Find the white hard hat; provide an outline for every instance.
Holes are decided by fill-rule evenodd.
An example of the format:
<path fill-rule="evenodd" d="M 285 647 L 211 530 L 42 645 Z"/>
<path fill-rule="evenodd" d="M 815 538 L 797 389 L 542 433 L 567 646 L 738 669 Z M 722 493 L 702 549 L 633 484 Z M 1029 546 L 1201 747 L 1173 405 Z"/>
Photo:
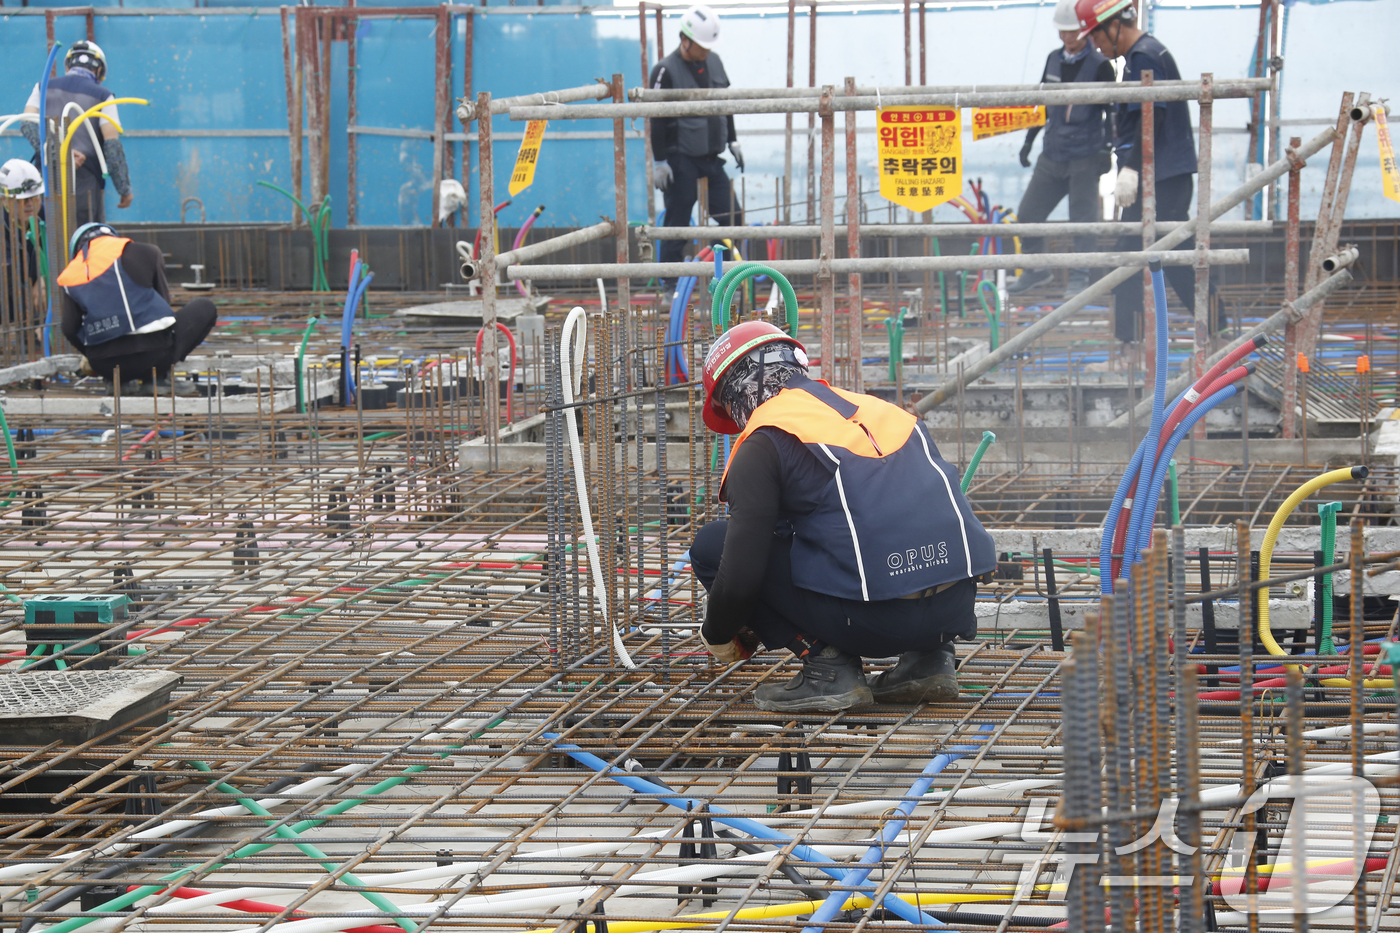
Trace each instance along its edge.
<path fill-rule="evenodd" d="M 688 8 L 681 18 L 681 34 L 689 38 L 698 45 L 708 50 L 715 48 L 719 44 L 720 34 L 720 24 L 718 15 L 709 6 L 698 5 Z"/>
<path fill-rule="evenodd" d="M 18 158 L 12 158 L 0 166 L 0 194 L 15 199 L 26 199 L 42 195 L 45 191 L 42 177 L 38 169 L 31 162 Z"/>
<path fill-rule="evenodd" d="M 1058 0 L 1052 22 L 1057 31 L 1079 31 L 1080 25 L 1076 11 L 1076 0 Z"/>

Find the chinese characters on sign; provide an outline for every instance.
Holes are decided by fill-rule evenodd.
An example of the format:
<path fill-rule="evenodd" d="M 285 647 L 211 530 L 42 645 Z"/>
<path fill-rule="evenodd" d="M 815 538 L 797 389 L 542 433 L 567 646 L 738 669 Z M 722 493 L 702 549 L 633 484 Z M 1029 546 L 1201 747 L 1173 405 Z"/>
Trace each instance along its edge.
<path fill-rule="evenodd" d="M 1040 106 L 1018 106 L 1014 107 L 979 108 L 972 110 L 972 130 L 974 142 L 998 135 L 1023 130 L 1035 126 L 1042 126 L 1046 123 L 1045 108 Z"/>
<path fill-rule="evenodd" d="M 1389 132 L 1387 118 L 1384 105 L 1375 105 L 1374 110 L 1382 173 L 1382 186 L 1384 196 L 1394 201 L 1400 202 L 1400 171 L 1397 166 L 1393 143 Z"/>
<path fill-rule="evenodd" d="M 959 109 L 938 107 L 886 107 L 877 112 L 880 196 L 913 211 L 922 213 L 960 194 L 962 175 L 961 152 L 961 115 Z"/>
<path fill-rule="evenodd" d="M 514 197 L 533 183 L 542 141 L 548 121 L 529 121 L 526 128 L 509 183 L 509 195 Z"/>

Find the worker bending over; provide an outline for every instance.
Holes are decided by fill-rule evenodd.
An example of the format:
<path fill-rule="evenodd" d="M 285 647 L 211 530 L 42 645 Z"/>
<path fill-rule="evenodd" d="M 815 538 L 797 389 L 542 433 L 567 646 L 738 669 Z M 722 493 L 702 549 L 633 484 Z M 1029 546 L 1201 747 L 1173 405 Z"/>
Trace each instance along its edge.
<path fill-rule="evenodd" d="M 1102 220 L 1098 190 L 1100 177 L 1110 170 L 1109 138 L 1110 122 L 1107 104 L 1047 106 L 1043 145 L 1028 186 L 1017 209 L 1017 221 L 1024 223 L 1043 223 L 1067 195 L 1069 220 L 1079 224 Z M 1063 46 L 1049 53 L 1040 81 L 1046 86 L 1067 85 L 1076 82 L 1112 82 L 1115 78 L 1113 64 L 1080 35 L 1074 0 L 1059 0 L 1052 20 Z M 1049 283 L 1055 276 L 1050 269 L 1027 270 L 1007 284 L 1007 291 L 1014 294 Z M 1070 272 L 1065 298 L 1074 296 L 1091 284 L 1091 270 L 1077 267 Z M 1021 165 L 1030 168 L 1030 151 L 1041 127 L 1030 127 L 1020 154 Z M 1075 235 L 1074 250 L 1081 253 L 1093 251 L 1098 243 L 1094 235 Z M 1044 253 L 1044 237 L 1023 237 L 1022 244 L 1025 253 Z"/>
<path fill-rule="evenodd" d="M 171 381 L 170 368 L 183 359 L 208 336 L 216 321 L 216 306 L 207 298 L 195 298 L 177 313 L 173 311 L 160 248 L 120 237 L 110 225 L 91 222 L 77 229 L 70 241 L 71 260 L 56 280 L 61 289 L 61 326 L 66 339 L 86 357 L 93 372 L 110 381 L 119 366 L 125 393 L 144 387 L 146 394 L 195 395 L 194 387 L 185 381 Z"/>
<path fill-rule="evenodd" d="M 651 118 L 651 138 L 654 161 L 653 182 L 663 193 L 665 212 L 663 226 L 688 227 L 697 200 L 699 179 L 708 179 L 708 211 L 721 225 L 742 224 L 742 211 L 731 210 L 732 190 L 722 154 L 727 147 L 741 172 L 744 168 L 743 152 L 737 141 L 733 115 L 701 117 Z M 682 15 L 679 47 L 652 69 L 650 87 L 660 89 L 727 88 L 730 83 L 719 55 L 712 52 L 720 37 L 719 16 L 707 6 L 692 6 Z M 684 240 L 661 240 L 659 251 L 660 262 L 679 262 L 683 260 Z"/>
<path fill-rule="evenodd" d="M 69 150 L 75 172 L 69 188 L 76 207 L 77 225 L 105 220 L 103 192 L 108 174 L 120 197 L 118 207 L 125 209 L 131 205 L 133 197 L 124 149 L 117 130 L 120 122 L 116 104 L 101 110 L 110 120 L 95 116 L 88 121 L 101 143 L 101 159 L 87 129 L 80 128 L 72 134 Z M 65 74 L 51 79 L 47 86 L 45 116 L 56 127 L 61 127 L 92 107 L 116 96 L 103 85 L 107 70 L 105 55 L 97 43 L 81 40 L 74 43 L 64 58 Z M 38 124 L 26 121 L 20 127 L 37 154 L 40 147 Z M 39 86 L 35 85 L 25 107 L 25 113 L 39 114 Z"/>
<path fill-rule="evenodd" d="M 755 691 L 756 706 L 770 711 L 831 711 L 869 704 L 951 701 L 958 695 L 954 638 L 974 636 L 976 579 L 995 570 L 994 544 L 962 494 L 956 469 L 943 460 L 922 422 L 910 413 L 872 396 L 846 392 L 809 377 L 803 345 L 767 322 L 745 322 L 722 334 L 705 358 L 703 419 L 713 431 L 737 435 L 719 492 L 730 517 L 701 527 L 690 550 L 693 571 L 709 593 L 701 637 L 715 658 L 727 664 L 749 657 L 760 641 L 771 650 L 786 648 L 801 660 L 801 671 L 787 683 L 763 684 Z M 897 656 L 896 666 L 866 681 L 861 659 Z"/>
<path fill-rule="evenodd" d="M 1089 38 L 1107 59 L 1125 58 L 1122 80 L 1125 84 L 1140 83 L 1144 71 L 1152 71 L 1156 82 L 1181 79 L 1174 57 L 1158 39 L 1137 27 L 1137 9 L 1133 0 L 1076 0 L 1081 36 Z M 1189 106 L 1184 100 L 1153 104 L 1156 218 L 1160 221 L 1185 221 L 1189 218 L 1194 185 L 1192 177 L 1198 167 Z M 1142 104 L 1117 104 L 1113 147 L 1119 168 L 1113 192 L 1124 222 L 1141 222 Z M 1120 341 L 1135 342 L 1141 339 L 1144 308 L 1142 278 L 1133 276 L 1114 289 L 1115 335 Z M 1194 270 L 1188 266 L 1168 266 L 1164 274 L 1184 306 L 1194 314 Z M 1116 244 L 1119 252 L 1141 249 L 1141 236 L 1123 236 Z M 1178 249 L 1191 250 L 1194 237 Z M 1211 304 L 1217 304 L 1212 286 Z"/>

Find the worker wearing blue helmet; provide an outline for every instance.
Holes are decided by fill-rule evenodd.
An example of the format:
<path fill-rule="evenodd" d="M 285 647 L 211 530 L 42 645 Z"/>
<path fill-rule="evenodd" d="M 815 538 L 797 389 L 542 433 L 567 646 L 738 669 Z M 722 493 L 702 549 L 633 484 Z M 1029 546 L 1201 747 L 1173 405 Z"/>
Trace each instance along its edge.
<path fill-rule="evenodd" d="M 67 340 L 85 356 L 93 372 L 112 382 L 119 368 L 125 393 L 140 389 L 148 394 L 195 395 L 193 385 L 172 379 L 170 371 L 207 337 L 216 322 L 216 306 L 206 298 L 195 298 L 177 313 L 173 308 L 160 248 L 121 237 L 110 225 L 95 222 L 82 225 L 71 237 L 69 248 L 71 259 L 56 280 L 61 289 L 61 328 Z"/>

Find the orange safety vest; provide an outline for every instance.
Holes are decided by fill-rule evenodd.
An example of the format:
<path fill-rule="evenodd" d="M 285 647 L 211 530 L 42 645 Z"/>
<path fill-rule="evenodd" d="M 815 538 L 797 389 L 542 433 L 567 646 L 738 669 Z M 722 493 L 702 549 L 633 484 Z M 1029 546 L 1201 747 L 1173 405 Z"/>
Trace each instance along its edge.
<path fill-rule="evenodd" d="M 925 427 L 914 415 L 878 398 L 832 388 L 823 381 L 799 377 L 754 412 L 731 450 L 730 464 L 745 440 L 757 429 L 776 428 L 794 437 L 830 472 L 831 480 L 811 497 L 820 503 L 811 513 L 791 517 L 794 534 L 792 568 L 794 583 L 808 590 L 868 602 L 906 596 L 928 588 L 981 575 L 996 569 L 995 546 L 960 488 L 957 469 L 942 458 Z M 783 483 L 796 482 L 796 464 L 783 463 Z M 728 465 L 719 493 L 725 500 Z"/>
<path fill-rule="evenodd" d="M 84 313 L 79 336 L 84 346 L 97 345 L 129 334 L 165 318 L 173 318 L 174 312 L 162 296 L 152 288 L 135 284 L 121 267 L 121 254 L 131 239 L 107 236 L 91 239 L 58 276 L 57 282 Z"/>

